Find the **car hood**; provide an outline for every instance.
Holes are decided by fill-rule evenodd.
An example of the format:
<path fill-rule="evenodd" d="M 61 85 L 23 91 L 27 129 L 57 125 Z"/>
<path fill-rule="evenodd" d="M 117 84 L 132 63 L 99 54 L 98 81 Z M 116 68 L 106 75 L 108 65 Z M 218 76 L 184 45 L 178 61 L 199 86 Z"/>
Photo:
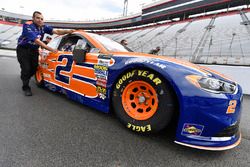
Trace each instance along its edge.
<path fill-rule="evenodd" d="M 235 82 L 233 80 L 226 76 L 220 73 L 209 68 L 194 64 L 184 60 L 177 59 L 172 57 L 156 55 L 142 53 L 132 52 L 112 52 L 112 55 L 116 57 L 120 57 L 124 58 L 125 62 L 125 64 L 139 63 L 143 63 L 147 62 L 151 64 L 158 63 L 158 65 L 160 64 L 164 65 L 168 67 L 174 67 L 179 70 L 184 72 L 184 71 L 200 75 L 207 76 L 211 76 L 215 78 L 231 82 Z"/>

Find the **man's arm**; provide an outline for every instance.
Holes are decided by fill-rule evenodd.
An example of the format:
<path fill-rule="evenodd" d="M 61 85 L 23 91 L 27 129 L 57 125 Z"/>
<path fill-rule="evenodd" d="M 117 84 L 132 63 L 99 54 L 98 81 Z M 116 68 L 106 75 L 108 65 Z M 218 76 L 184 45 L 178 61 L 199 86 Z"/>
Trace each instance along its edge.
<path fill-rule="evenodd" d="M 54 53 L 58 52 L 57 51 L 57 50 L 52 48 L 48 46 L 38 38 L 36 38 L 34 42 L 38 45 L 42 47 L 42 48 L 46 48 L 45 49 L 50 51 Z"/>
<path fill-rule="evenodd" d="M 57 29 L 53 29 L 52 33 L 53 31 L 53 34 L 62 35 L 66 34 L 70 34 L 76 31 L 77 30 L 69 30 Z"/>

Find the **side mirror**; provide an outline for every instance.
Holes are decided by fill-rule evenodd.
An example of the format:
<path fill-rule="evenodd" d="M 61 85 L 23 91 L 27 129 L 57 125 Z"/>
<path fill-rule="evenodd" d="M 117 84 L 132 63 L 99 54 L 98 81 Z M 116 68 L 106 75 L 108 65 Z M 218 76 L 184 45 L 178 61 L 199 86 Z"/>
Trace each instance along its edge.
<path fill-rule="evenodd" d="M 88 45 L 86 41 L 82 39 L 79 39 L 76 45 L 73 50 L 73 60 L 77 63 L 81 63 L 85 61 L 85 59 L 87 51 L 87 45 Z"/>

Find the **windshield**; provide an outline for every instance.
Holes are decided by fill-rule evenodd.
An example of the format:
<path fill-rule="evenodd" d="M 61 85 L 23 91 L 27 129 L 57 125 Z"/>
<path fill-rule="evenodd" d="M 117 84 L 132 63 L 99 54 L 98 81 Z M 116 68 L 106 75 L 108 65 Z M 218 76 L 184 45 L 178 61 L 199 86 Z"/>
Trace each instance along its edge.
<path fill-rule="evenodd" d="M 90 36 L 96 40 L 104 46 L 108 51 L 113 52 L 129 52 L 129 49 L 120 44 L 119 43 L 112 40 L 103 36 L 91 33 L 86 33 Z"/>

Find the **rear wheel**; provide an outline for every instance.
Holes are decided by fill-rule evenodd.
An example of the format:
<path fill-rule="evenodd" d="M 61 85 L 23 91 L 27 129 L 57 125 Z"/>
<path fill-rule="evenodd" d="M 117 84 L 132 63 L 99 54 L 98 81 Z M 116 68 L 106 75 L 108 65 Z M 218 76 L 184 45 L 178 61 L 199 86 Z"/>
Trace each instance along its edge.
<path fill-rule="evenodd" d="M 36 85 L 41 88 L 44 87 L 43 73 L 39 70 L 37 70 L 35 74 L 35 77 Z"/>
<path fill-rule="evenodd" d="M 127 72 L 119 78 L 114 88 L 112 102 L 114 111 L 119 119 L 125 126 L 133 131 L 144 133 L 148 133 L 157 132 L 161 130 L 167 126 L 171 119 L 174 112 L 175 108 L 174 98 L 172 94 L 172 90 L 168 83 L 165 82 L 161 76 L 156 73 L 152 71 L 146 70 L 132 70 Z"/>

